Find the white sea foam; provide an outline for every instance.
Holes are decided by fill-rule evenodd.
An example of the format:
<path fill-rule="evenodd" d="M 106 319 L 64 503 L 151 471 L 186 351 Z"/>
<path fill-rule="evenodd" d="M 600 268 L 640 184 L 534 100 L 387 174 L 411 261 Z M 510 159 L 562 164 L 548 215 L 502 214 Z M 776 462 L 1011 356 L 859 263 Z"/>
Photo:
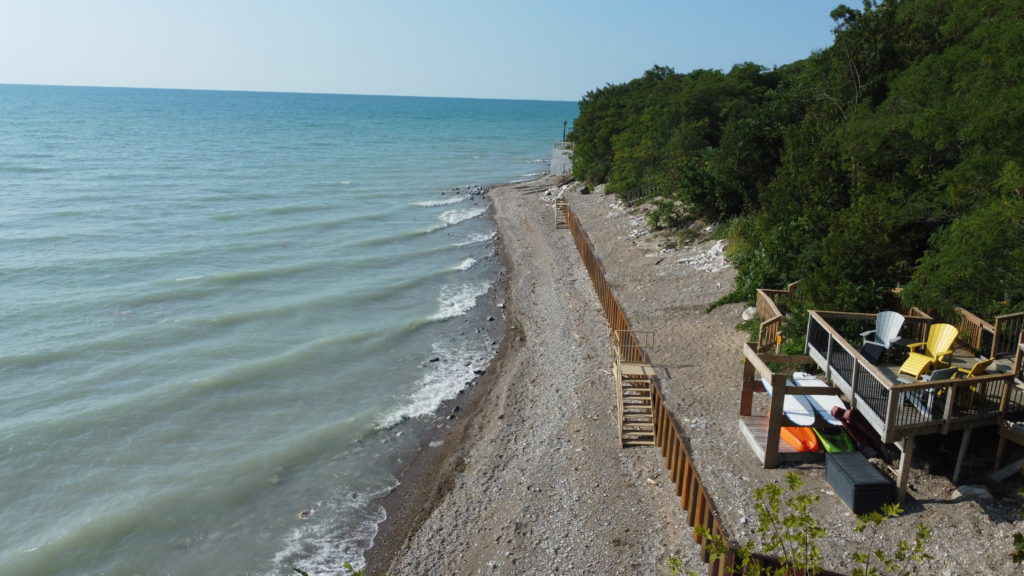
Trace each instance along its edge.
<path fill-rule="evenodd" d="M 287 537 L 285 547 L 275 555 L 273 562 L 275 569 L 269 574 L 277 574 L 286 569 L 298 568 L 309 574 L 334 574 L 344 562 L 349 562 L 357 571 L 365 566 L 364 551 L 370 548 L 378 531 L 378 527 L 387 517 L 386 510 L 375 501 L 398 486 L 397 481 L 381 490 L 370 494 L 355 494 L 349 499 L 326 503 L 313 508 L 311 516 L 299 527 L 294 529 Z M 345 527 L 341 535 L 336 521 L 339 516 L 349 521 L 355 520 L 355 525 Z"/>
<path fill-rule="evenodd" d="M 439 200 L 433 200 L 417 202 L 413 205 L 424 207 L 434 207 L 454 204 L 465 201 L 470 196 L 456 196 Z"/>
<path fill-rule="evenodd" d="M 477 261 L 475 258 L 469 257 L 462 261 L 456 268 L 456 270 L 463 271 L 469 270 Z"/>
<path fill-rule="evenodd" d="M 442 287 L 439 297 L 440 309 L 431 319 L 435 320 L 443 320 L 464 315 L 475 306 L 478 297 L 486 293 L 490 286 L 488 282 L 477 282 L 479 283 L 464 284 L 456 286 L 447 285 Z"/>
<path fill-rule="evenodd" d="M 494 348 L 480 342 L 475 348 L 454 349 L 443 343 L 434 343 L 432 353 L 441 360 L 431 362 L 427 372 L 417 381 L 418 387 L 409 398 L 406 404 L 389 413 L 379 421 L 379 428 L 389 428 L 409 419 L 433 413 L 440 407 L 442 403 L 453 398 L 470 383 L 486 368 L 494 356 Z"/>
<path fill-rule="evenodd" d="M 480 216 L 486 212 L 486 207 L 478 207 L 464 210 L 448 210 L 442 213 L 439 217 L 440 220 L 449 225 L 454 225 L 466 220 L 468 220 Z"/>
<path fill-rule="evenodd" d="M 496 237 L 496 232 L 492 231 L 487 233 L 478 233 L 469 236 L 467 240 L 455 243 L 454 246 L 461 247 L 489 241 Z"/>

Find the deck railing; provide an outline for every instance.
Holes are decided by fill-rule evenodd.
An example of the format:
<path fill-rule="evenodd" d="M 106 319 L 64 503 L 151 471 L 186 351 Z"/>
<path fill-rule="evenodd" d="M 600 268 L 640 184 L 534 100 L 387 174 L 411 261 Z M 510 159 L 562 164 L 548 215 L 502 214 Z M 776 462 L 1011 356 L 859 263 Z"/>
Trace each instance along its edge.
<path fill-rule="evenodd" d="M 907 436 L 928 433 L 944 433 L 987 423 L 997 424 L 1010 411 L 1019 411 L 1024 405 L 1024 391 L 1014 385 L 1014 373 L 994 374 L 964 379 L 903 383 L 895 381 L 878 367 L 867 360 L 845 337 L 849 332 L 838 329 L 833 325 L 861 319 L 862 314 L 834 312 L 810 311 L 807 334 L 807 352 L 825 373 L 826 377 L 851 398 L 852 407 L 857 409 L 879 434 L 883 442 L 890 443 Z"/>
<path fill-rule="evenodd" d="M 970 348 L 977 354 L 987 354 L 993 348 L 995 329 L 993 324 L 989 323 L 961 307 L 955 307 L 952 324 L 959 330 L 957 339 Z"/>
<path fill-rule="evenodd" d="M 1016 351 L 1016 345 L 1024 328 L 1024 312 L 997 316 L 994 323 L 988 322 L 967 310 L 961 307 L 955 307 L 953 323 L 959 330 L 958 339 L 980 355 L 996 358 L 1013 356 Z"/>
<path fill-rule="evenodd" d="M 781 309 L 796 297 L 799 281 L 789 284 L 785 290 L 757 289 L 756 294 L 756 310 L 760 323 L 758 341 L 758 351 L 774 350 L 777 354 L 781 344 L 781 328 L 785 319 L 785 314 Z"/>
<path fill-rule="evenodd" d="M 1024 382 L 1024 332 L 1020 332 L 1019 338 L 1015 355 L 1014 368 L 1014 372 L 1018 380 Z"/>
<path fill-rule="evenodd" d="M 991 356 L 997 358 L 1008 356 L 1014 356 L 1019 348 L 1018 345 L 1020 341 L 1024 340 L 1024 312 L 1019 313 L 996 316 L 994 326 L 993 345 Z"/>

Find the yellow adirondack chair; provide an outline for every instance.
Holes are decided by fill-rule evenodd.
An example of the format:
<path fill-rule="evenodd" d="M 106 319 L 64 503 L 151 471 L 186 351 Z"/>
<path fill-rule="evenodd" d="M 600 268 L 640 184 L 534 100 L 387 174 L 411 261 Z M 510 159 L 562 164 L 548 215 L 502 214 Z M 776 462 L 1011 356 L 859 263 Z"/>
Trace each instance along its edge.
<path fill-rule="evenodd" d="M 977 361 L 971 368 L 960 368 L 957 370 L 961 373 L 963 378 L 968 378 L 983 375 L 987 369 L 989 365 L 993 362 L 993 358 Z"/>
<path fill-rule="evenodd" d="M 908 374 L 918 379 L 934 365 L 945 365 L 944 358 L 953 353 L 952 346 L 958 334 L 958 328 L 949 324 L 933 324 L 929 330 L 927 341 L 909 344 L 910 354 L 898 372 Z"/>
<path fill-rule="evenodd" d="M 979 385 L 971 385 L 960 390 L 957 403 L 962 410 L 975 410 L 977 406 L 984 396 L 984 392 L 979 393 Z M 969 378 L 983 375 L 994 359 L 990 358 L 979 361 L 969 368 L 959 368 L 958 371 L 962 378 Z M 986 385 L 982 385 L 983 390 Z"/>

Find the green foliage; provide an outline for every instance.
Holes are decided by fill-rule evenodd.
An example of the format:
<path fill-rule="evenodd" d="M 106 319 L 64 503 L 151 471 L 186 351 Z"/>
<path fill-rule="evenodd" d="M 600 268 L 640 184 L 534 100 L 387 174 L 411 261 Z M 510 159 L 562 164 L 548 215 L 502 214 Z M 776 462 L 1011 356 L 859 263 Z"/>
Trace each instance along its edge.
<path fill-rule="evenodd" d="M 775 70 L 744 62 L 727 71 L 697 70 L 684 74 L 657 65 L 636 80 L 590 92 L 584 98 L 570 138 L 575 144 L 574 171 L 578 179 L 608 183 L 607 189 L 627 201 L 661 198 L 650 220 L 654 227 L 686 226 L 687 217 L 738 222 L 730 230 L 731 257 L 738 271 L 736 291 L 727 301 L 751 300 L 757 287 L 775 287 L 803 278 L 811 307 L 877 310 L 891 287 L 909 283 L 904 302 L 941 311 L 958 304 L 984 317 L 1024 309 L 1024 276 L 1020 264 L 1020 204 L 1024 199 L 1024 24 L 1024 4 L 1017 0 L 866 0 L 856 7 L 840 5 L 831 14 L 835 22 L 833 45 Z"/>
<path fill-rule="evenodd" d="M 803 485 L 802 477 L 792 472 L 787 475 L 788 497 L 783 501 L 783 488 L 778 483 L 771 483 L 754 490 L 759 523 L 757 531 L 761 539 L 764 552 L 779 556 L 788 569 L 802 570 L 811 575 L 820 568 L 820 551 L 815 542 L 827 533 L 819 524 L 810 512 L 812 506 L 818 502 L 819 496 L 798 492 Z"/>
<path fill-rule="evenodd" d="M 931 247 L 922 258 L 905 290 L 906 297 L 927 307 L 948 314 L 955 305 L 960 305 L 983 317 L 993 318 L 997 315 L 1024 309 L 1024 198 L 997 197 L 980 204 L 934 236 Z"/>
<path fill-rule="evenodd" d="M 1015 564 L 1024 564 L 1024 534 L 1018 532 L 1013 534 L 1013 548 L 1012 559 Z"/>
<path fill-rule="evenodd" d="M 877 549 L 869 553 L 861 552 L 853 552 L 852 557 L 857 566 L 853 570 L 850 576 L 879 576 L 883 574 L 897 574 L 901 576 L 909 575 L 914 565 L 932 557 L 925 550 L 925 545 L 931 536 L 931 530 L 919 522 L 916 526 L 915 538 L 912 543 L 902 540 L 897 543 L 895 550 L 890 553 Z M 897 503 L 883 505 L 881 511 L 859 516 L 857 521 L 856 532 L 863 533 L 870 527 L 875 528 L 886 519 L 899 516 L 903 512 Z"/>
<path fill-rule="evenodd" d="M 826 533 L 812 513 L 813 506 L 818 502 L 819 496 L 801 492 L 803 481 L 794 471 L 787 474 L 785 488 L 774 481 L 755 490 L 755 496 L 758 525 L 755 530 L 760 543 L 748 542 L 737 552 L 736 565 L 739 574 L 746 576 L 789 576 L 796 573 L 812 576 L 821 571 L 821 553 L 818 542 Z M 918 524 L 913 542 L 899 541 L 891 552 L 879 547 L 869 552 L 853 551 L 850 557 L 856 565 L 850 576 L 879 576 L 885 574 L 907 575 L 916 564 L 932 557 L 924 551 L 932 531 L 922 524 Z M 886 504 L 881 511 L 859 516 L 855 530 L 861 533 L 903 513 L 898 504 Z M 716 561 L 729 551 L 720 535 L 712 534 L 701 525 L 696 530 L 700 537 L 707 539 L 711 561 Z M 778 566 L 766 566 L 757 552 L 773 555 L 779 562 Z M 680 559 L 672 557 L 669 561 L 671 573 L 676 575 L 681 565 Z"/>
<path fill-rule="evenodd" d="M 686 211 L 681 202 L 677 200 L 673 200 L 659 196 L 651 200 L 652 208 L 647 214 L 647 222 L 649 227 L 656 230 L 668 228 L 677 229 L 693 222 L 693 217 Z"/>

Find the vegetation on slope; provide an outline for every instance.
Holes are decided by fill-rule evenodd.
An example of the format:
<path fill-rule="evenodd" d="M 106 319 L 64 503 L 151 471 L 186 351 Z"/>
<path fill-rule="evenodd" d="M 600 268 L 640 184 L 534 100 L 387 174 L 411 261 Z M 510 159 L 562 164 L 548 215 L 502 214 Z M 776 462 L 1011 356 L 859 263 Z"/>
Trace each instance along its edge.
<path fill-rule="evenodd" d="M 957 304 L 985 317 L 1024 309 L 1024 4 L 1017 0 L 866 0 L 860 10 L 841 5 L 832 12 L 835 24 L 833 45 L 802 60 L 772 69 L 745 62 L 728 71 L 698 70 L 684 74 L 657 65 L 633 81 L 589 91 L 580 102 L 580 114 L 568 139 L 574 143 L 574 176 L 591 184 L 606 182 L 608 191 L 630 202 L 651 201 L 660 206 L 682 205 L 692 216 L 730 224 L 731 257 L 738 270 L 736 300 L 750 300 L 757 287 L 778 287 L 800 278 L 812 305 L 822 309 L 879 310 L 889 290 L 902 285 L 904 302 L 944 313 Z M 654 219 L 657 225 L 681 225 L 666 210 Z"/>

